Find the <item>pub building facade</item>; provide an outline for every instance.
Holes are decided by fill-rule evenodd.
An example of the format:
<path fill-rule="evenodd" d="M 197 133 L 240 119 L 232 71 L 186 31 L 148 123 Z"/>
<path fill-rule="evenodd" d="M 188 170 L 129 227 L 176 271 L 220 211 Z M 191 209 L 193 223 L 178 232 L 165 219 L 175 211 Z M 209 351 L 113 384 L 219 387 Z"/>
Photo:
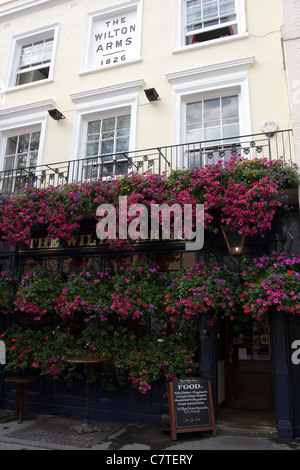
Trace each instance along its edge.
<path fill-rule="evenodd" d="M 30 184 L 39 187 L 103 180 L 133 172 L 165 175 L 174 170 L 199 167 L 240 155 L 247 158 L 283 159 L 287 163 L 300 162 L 298 153 L 293 151 L 293 132 L 291 128 L 289 91 L 285 66 L 280 29 L 284 23 L 281 0 L 212 0 L 209 4 L 187 0 L 133 0 L 118 2 L 90 0 L 81 1 L 71 0 L 12 0 L 0 4 L 0 24 L 3 32 L 0 50 L 1 71 L 0 108 L 0 160 L 1 192 L 18 192 Z M 218 420 L 225 408 L 269 413 L 281 439 L 291 439 L 300 436 L 300 365 L 299 360 L 300 322 L 296 316 L 273 312 L 260 322 L 237 315 L 234 322 L 223 320 L 212 324 L 204 314 L 197 325 L 198 343 L 197 375 L 211 382 L 215 415 Z M 238 282 L 241 255 L 231 255 L 222 232 L 215 234 L 206 231 L 203 249 L 195 251 L 185 249 L 185 244 L 177 240 L 149 240 L 134 244 L 133 251 L 114 252 L 97 238 L 95 215 L 80 222 L 80 228 L 67 242 L 56 239 L 49 240 L 42 229 L 33 233 L 29 245 L 8 246 L 4 241 L 0 242 L 1 270 L 22 275 L 36 267 L 49 265 L 63 277 L 89 263 L 101 271 L 107 268 L 116 269 L 139 258 L 149 265 L 159 265 L 163 272 L 176 271 L 208 259 L 212 254 L 233 273 L 233 282 Z M 129 383 L 109 392 L 96 382 L 90 388 L 90 412 L 93 419 L 157 424 L 159 413 L 168 409 L 164 383 L 157 383 L 145 394 L 138 393 Z M 243 251 L 248 260 L 271 254 L 280 245 L 287 254 L 300 253 L 299 200 L 297 196 L 288 214 L 278 216 L 264 238 L 247 236 Z M 29 387 L 29 410 L 41 413 L 69 412 L 73 416 L 82 417 L 84 408 L 84 381 L 69 389 L 66 384 L 41 378 Z M 5 366 L 1 366 L 0 405 L 3 410 L 12 407 L 15 394 L 14 386 L 4 384 Z M 1 334 L 9 325 L 8 315 L 1 315 Z"/>
<path fill-rule="evenodd" d="M 267 416 L 267 420 L 263 422 L 276 427 L 280 438 L 291 439 L 299 436 L 300 420 L 300 407 L 298 395 L 300 377 L 299 366 L 299 351 L 300 323 L 297 317 L 274 311 L 259 322 L 241 312 L 235 316 L 234 322 L 223 319 L 212 325 L 208 316 L 202 315 L 197 328 L 199 334 L 197 371 L 196 376 L 211 382 L 214 411 L 217 424 L 224 410 L 246 410 L 250 414 L 258 410 L 261 417 Z M 291 248 L 293 253 L 298 251 L 300 244 L 299 221 L 299 208 L 294 204 L 293 212 L 274 222 L 272 231 L 263 239 L 257 237 L 246 241 L 242 255 L 231 256 L 222 234 L 210 234 L 205 232 L 205 243 L 200 251 L 187 251 L 184 244 L 177 241 L 162 241 L 138 243 L 130 254 L 126 252 L 113 253 L 96 237 L 95 220 L 85 220 L 79 232 L 67 242 L 49 241 L 43 233 L 38 233 L 28 246 L 18 246 L 8 254 L 9 248 L 2 243 L 1 266 L 3 270 L 14 267 L 19 273 L 25 273 L 39 265 L 46 265 L 56 269 L 62 275 L 81 270 L 86 262 L 100 269 L 118 267 L 142 258 L 147 263 L 161 266 L 162 271 L 172 271 L 201 262 L 214 253 L 220 265 L 225 264 L 238 275 L 239 258 L 244 255 L 248 260 L 271 253 L 277 247 L 279 236 L 284 250 L 288 253 Z M 97 382 L 91 385 L 89 402 L 91 418 L 96 419 L 165 425 L 164 412 L 168 411 L 168 401 L 164 392 L 166 384 L 158 382 L 144 395 L 134 390 L 130 384 L 109 392 Z M 39 413 L 68 413 L 78 418 L 84 415 L 84 382 L 79 381 L 71 387 L 58 381 L 41 378 L 38 383 L 29 385 L 29 408 Z M 14 388 L 3 383 L 4 372 L 2 382 L 2 408 L 9 409 L 14 399 Z M 8 325 L 8 316 L 2 315 L 2 332 Z"/>

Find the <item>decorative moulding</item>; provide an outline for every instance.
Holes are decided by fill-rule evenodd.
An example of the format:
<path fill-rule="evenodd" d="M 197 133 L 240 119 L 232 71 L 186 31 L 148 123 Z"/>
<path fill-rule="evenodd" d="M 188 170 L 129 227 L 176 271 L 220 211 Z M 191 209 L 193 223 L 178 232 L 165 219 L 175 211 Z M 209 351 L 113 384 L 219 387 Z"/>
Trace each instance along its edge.
<path fill-rule="evenodd" d="M 85 103 L 88 101 L 96 101 L 100 99 L 104 99 L 114 97 L 114 96 L 126 93 L 137 93 L 144 85 L 144 80 L 135 80 L 137 81 L 128 82 L 116 85 L 109 86 L 92 90 L 76 93 L 70 95 L 71 100 L 76 104 Z"/>
<path fill-rule="evenodd" d="M 67 2 L 70 0 L 33 0 L 24 4 L 12 7 L 5 10 L 0 11 L 0 23 L 4 22 L 36 12 L 41 11 L 47 8 L 54 7 Z"/>
<path fill-rule="evenodd" d="M 46 110 L 55 104 L 55 101 L 51 99 L 47 100 L 45 100 L 20 106 L 0 110 L 0 117 L 4 117 L 2 118 L 8 117 L 12 118 L 14 116 L 19 116 L 28 114 L 28 112 L 38 112 Z"/>
<path fill-rule="evenodd" d="M 166 78 L 174 85 L 188 81 L 192 79 L 197 80 L 200 76 L 202 80 L 205 75 L 206 77 L 214 76 L 220 72 L 223 76 L 226 73 L 231 73 L 248 70 L 255 62 L 255 56 L 225 62 L 196 68 L 172 73 L 166 74 Z"/>

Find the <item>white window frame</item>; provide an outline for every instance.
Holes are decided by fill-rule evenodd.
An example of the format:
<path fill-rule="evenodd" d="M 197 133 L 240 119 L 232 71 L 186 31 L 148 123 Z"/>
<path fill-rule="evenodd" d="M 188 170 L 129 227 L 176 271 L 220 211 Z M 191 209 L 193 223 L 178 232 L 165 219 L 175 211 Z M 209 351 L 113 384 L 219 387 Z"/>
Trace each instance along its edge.
<path fill-rule="evenodd" d="M 59 27 L 58 24 L 53 24 L 48 26 L 17 35 L 12 37 L 7 68 L 7 72 L 4 81 L 4 91 L 6 92 L 17 89 L 31 87 L 51 82 L 53 79 L 53 71 L 57 45 L 58 31 Z M 49 65 L 49 73 L 47 78 L 41 80 L 18 85 L 16 83 L 22 46 L 41 40 L 48 39 L 53 36 L 53 43 L 51 59 Z"/>
<path fill-rule="evenodd" d="M 165 76 L 173 86 L 173 145 L 180 145 L 185 144 L 186 132 L 186 104 L 200 100 L 224 96 L 239 95 L 239 112 L 240 136 L 251 134 L 251 116 L 248 75 L 250 67 L 254 64 L 255 57 L 249 57 L 244 59 L 226 62 L 168 74 Z M 173 160 L 172 165 L 178 167 L 178 163 Z M 184 166 L 182 160 L 179 164 L 179 166 Z"/>
<path fill-rule="evenodd" d="M 78 75 L 84 75 L 86 74 L 123 66 L 141 61 L 141 52 L 142 18 L 142 0 L 129 0 L 129 1 L 115 6 L 102 9 L 88 14 L 85 35 L 81 69 Z M 119 16 L 123 15 L 126 16 L 126 13 L 134 11 L 135 9 L 136 13 L 137 22 L 136 26 L 137 30 L 137 46 L 136 55 L 137 56 L 123 62 L 117 57 L 118 61 L 109 65 L 104 65 L 97 67 L 91 66 L 91 52 L 90 47 L 94 48 L 98 45 L 91 43 L 95 23 L 100 19 L 109 20 L 115 16 Z M 100 31 L 100 33 L 105 33 L 105 31 Z M 114 38 L 115 41 L 118 38 Z"/>
<path fill-rule="evenodd" d="M 126 163 L 126 156 L 117 158 L 113 158 L 121 152 L 113 152 L 108 155 L 104 154 L 100 154 L 93 156 L 87 156 L 85 152 L 85 161 L 83 164 L 82 169 L 92 167 L 94 163 L 99 164 L 97 178 L 101 177 L 106 178 L 111 177 L 107 174 L 101 175 L 102 172 L 110 166 L 112 167 L 112 173 L 118 174 L 115 169 L 118 162 L 122 165 L 122 163 Z M 116 118 L 120 116 L 127 115 L 131 116 L 131 106 L 125 106 L 119 108 L 103 111 L 99 116 L 98 112 L 94 117 L 90 115 L 90 119 L 85 119 L 85 133 L 85 147 L 87 143 L 87 135 L 88 123 L 100 120 L 101 121 L 108 118 Z M 123 155 L 129 152 L 130 140 L 130 134 L 129 136 L 129 142 L 128 149 L 123 154 Z M 104 157 L 112 156 L 110 160 L 104 160 Z M 114 145 L 116 142 L 116 135 L 114 138 Z M 88 180 L 86 177 L 83 179 Z M 130 124 L 130 130 L 131 128 L 131 122 Z"/>
<path fill-rule="evenodd" d="M 88 123 L 94 120 L 105 118 L 109 116 L 115 116 L 123 114 L 130 114 L 131 119 L 130 126 L 129 148 L 128 152 L 134 152 L 136 143 L 137 114 L 138 102 L 138 94 L 144 84 L 144 80 L 136 80 L 136 81 L 124 83 L 119 85 L 106 87 L 76 94 L 70 95 L 70 97 L 75 104 L 75 110 L 73 127 L 73 131 L 70 160 L 85 160 L 85 151 Z M 72 170 L 69 175 L 72 176 Z"/>
<path fill-rule="evenodd" d="M 186 113 L 188 105 L 194 103 L 201 103 L 202 107 L 202 112 L 204 112 L 204 103 L 211 99 L 216 99 L 221 100 L 227 97 L 238 97 L 238 103 L 240 103 L 240 93 L 238 88 L 232 87 L 234 88 L 225 89 L 220 91 L 216 89 L 214 92 L 208 93 L 203 96 L 201 94 L 196 96 L 196 99 L 188 100 L 184 101 L 185 111 L 185 136 L 187 135 L 187 125 L 186 121 L 187 113 Z M 222 120 L 220 116 L 220 125 L 219 129 L 220 131 L 220 135 L 223 134 L 224 127 Z M 201 133 L 203 133 L 205 125 L 207 123 L 204 119 L 201 123 Z M 238 118 L 239 118 L 238 123 L 240 128 L 240 105 L 237 113 L 239 113 Z M 222 141 L 223 139 L 227 140 L 227 138 L 220 137 L 220 138 L 214 140 Z M 188 143 L 187 139 L 184 140 Z M 235 135 L 231 137 L 237 137 Z M 237 133 L 240 135 L 240 132 Z M 220 113 L 220 107 L 219 110 Z M 203 140 L 206 141 L 206 139 Z M 213 140 L 215 139 L 210 139 Z"/>
<path fill-rule="evenodd" d="M 245 0 L 235 0 L 235 6 L 236 14 L 237 18 L 235 23 L 237 24 L 237 34 L 220 38 L 205 41 L 186 45 L 186 36 L 185 32 L 186 26 L 186 0 L 175 0 L 175 48 L 173 53 L 176 53 L 196 48 L 201 48 L 206 47 L 220 43 L 245 38 L 243 37 L 248 37 L 246 22 Z M 216 28 L 207 28 L 207 31 Z M 204 32 L 206 29 L 203 29 Z"/>
<path fill-rule="evenodd" d="M 48 115 L 48 109 L 55 105 L 54 101 L 50 99 L 14 108 L 6 109 L 0 111 L 0 171 L 3 171 L 4 167 L 4 159 L 7 141 L 8 138 L 17 135 L 38 131 L 40 131 L 40 140 L 36 167 L 39 167 L 42 163 Z"/>

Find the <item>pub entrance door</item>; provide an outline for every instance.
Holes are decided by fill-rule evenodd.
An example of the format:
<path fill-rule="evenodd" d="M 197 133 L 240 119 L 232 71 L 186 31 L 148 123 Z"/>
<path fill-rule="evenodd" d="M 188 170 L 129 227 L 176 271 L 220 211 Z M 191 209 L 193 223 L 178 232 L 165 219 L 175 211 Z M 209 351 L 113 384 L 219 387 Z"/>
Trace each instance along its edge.
<path fill-rule="evenodd" d="M 229 327 L 228 342 L 228 402 L 230 408 L 250 410 L 258 410 L 269 411 L 274 410 L 273 391 L 273 370 L 271 348 L 271 340 L 269 320 L 267 317 L 260 321 L 255 320 L 246 315 L 236 318 Z"/>

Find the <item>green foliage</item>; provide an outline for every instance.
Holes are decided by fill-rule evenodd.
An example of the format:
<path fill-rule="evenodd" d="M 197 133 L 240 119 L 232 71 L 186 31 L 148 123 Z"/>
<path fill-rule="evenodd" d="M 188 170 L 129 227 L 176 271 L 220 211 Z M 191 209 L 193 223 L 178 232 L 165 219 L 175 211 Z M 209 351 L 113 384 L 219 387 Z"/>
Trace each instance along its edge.
<path fill-rule="evenodd" d="M 17 288 L 18 282 L 16 277 L 11 275 L 6 272 L 1 272 L 0 275 L 0 311 L 4 314 L 12 313 L 15 308 L 14 304 Z"/>

